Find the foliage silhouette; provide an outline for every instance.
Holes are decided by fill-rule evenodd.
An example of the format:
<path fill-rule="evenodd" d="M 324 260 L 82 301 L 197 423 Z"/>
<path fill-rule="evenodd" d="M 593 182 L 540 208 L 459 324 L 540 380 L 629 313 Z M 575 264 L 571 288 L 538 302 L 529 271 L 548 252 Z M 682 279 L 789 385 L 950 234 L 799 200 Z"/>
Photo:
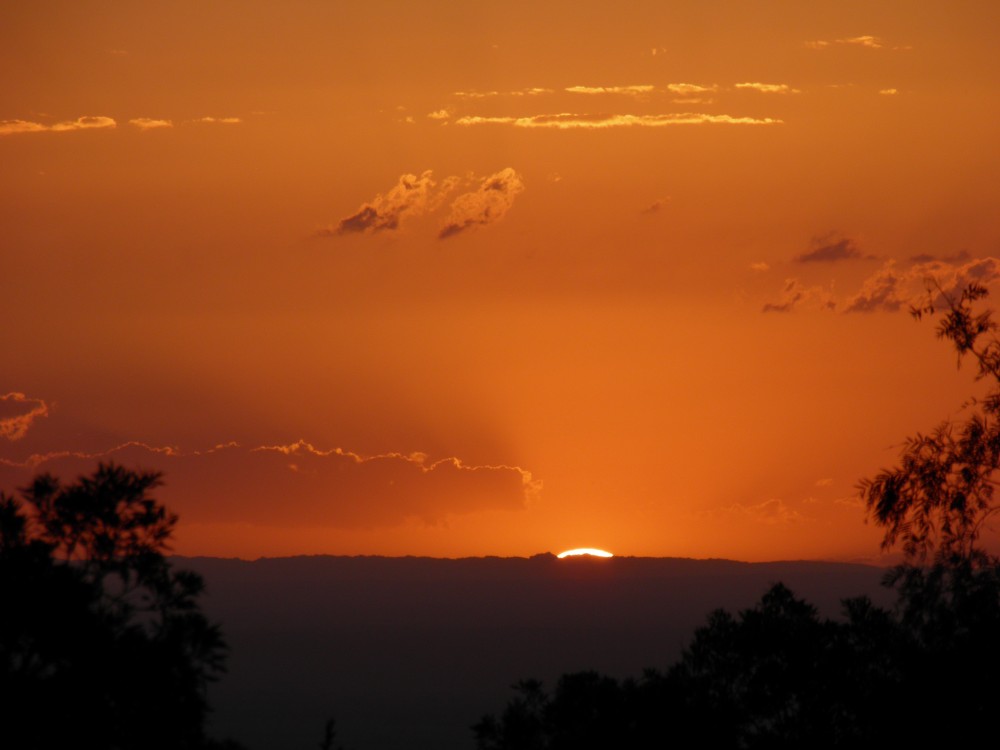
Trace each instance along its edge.
<path fill-rule="evenodd" d="M 226 647 L 218 626 L 210 623 L 197 606 L 204 582 L 195 572 L 173 570 L 164 555 L 177 519 L 148 494 L 160 484 L 160 475 L 102 463 L 94 473 L 66 486 L 50 475 L 40 475 L 16 498 L 0 492 L 0 688 L 6 719 L 0 732 L 0 745 L 13 748 L 51 748 L 69 746 L 105 748 L 236 748 L 235 742 L 217 743 L 207 738 L 204 727 L 209 709 L 206 698 L 207 684 L 223 673 Z"/>
<path fill-rule="evenodd" d="M 590 672 L 562 676 L 550 696 L 537 681 L 525 681 L 499 718 L 488 715 L 473 727 L 479 750 L 559 750 L 570 747 L 583 748 L 828 748 L 894 746 L 961 746 L 993 735 L 1000 688 L 993 676 L 1000 672 L 1000 561 L 977 545 L 986 523 L 997 511 L 993 493 L 1000 464 L 1000 340 L 991 312 L 974 310 L 988 291 L 973 283 L 954 298 L 937 285 L 912 313 L 918 319 L 945 309 L 936 333 L 954 344 L 959 360 L 971 355 L 978 364 L 977 378 L 991 381 L 987 396 L 970 402 L 971 412 L 961 424 L 943 423 L 930 434 L 907 439 L 898 465 L 858 484 L 871 518 L 884 529 L 883 549 L 902 544 L 906 562 L 890 571 L 883 582 L 897 591 L 894 610 L 879 609 L 866 597 L 844 600 L 842 619 L 820 619 L 815 609 L 778 583 L 755 606 L 734 616 L 723 610 L 714 611 L 675 664 L 665 672 L 647 671 L 642 680 L 619 682 Z"/>
<path fill-rule="evenodd" d="M 890 548 L 900 541 L 909 564 L 923 565 L 931 562 L 954 563 L 967 559 L 978 565 L 996 564 L 976 545 L 985 523 L 999 510 L 994 503 L 995 476 L 1000 466 L 1000 342 L 991 310 L 976 312 L 975 304 L 989 295 L 984 286 L 974 283 L 964 288 L 955 299 L 935 284 L 924 303 L 910 310 L 918 320 L 946 308 L 937 330 L 937 336 L 951 341 L 957 353 L 959 366 L 964 358 L 970 356 L 977 362 L 976 380 L 988 380 L 991 384 L 985 398 L 973 399 L 967 406 L 975 407 L 962 423 L 943 422 L 928 434 L 918 434 L 906 440 L 898 466 L 861 481 L 859 487 L 873 521 L 884 528 L 883 548 Z"/>

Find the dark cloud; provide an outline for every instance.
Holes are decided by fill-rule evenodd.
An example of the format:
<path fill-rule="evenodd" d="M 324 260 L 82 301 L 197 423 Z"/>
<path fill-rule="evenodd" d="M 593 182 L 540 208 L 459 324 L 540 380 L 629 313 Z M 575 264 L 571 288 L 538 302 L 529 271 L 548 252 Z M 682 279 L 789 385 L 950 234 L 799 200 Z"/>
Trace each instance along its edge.
<path fill-rule="evenodd" d="M 873 259 L 873 256 L 866 256 L 861 253 L 854 241 L 848 238 L 843 238 L 836 240 L 827 237 L 813 241 L 813 249 L 795 257 L 795 261 L 800 263 L 819 262 L 835 262 L 847 260 L 862 260 Z"/>
<path fill-rule="evenodd" d="M 23 438 L 36 418 L 48 416 L 49 407 L 44 400 L 27 397 L 24 393 L 12 392 L 0 396 L 0 437 L 11 441 Z"/>
<path fill-rule="evenodd" d="M 471 466 L 454 457 L 433 461 L 421 453 L 363 456 L 339 449 L 321 450 L 301 441 L 293 444 L 247 448 L 231 443 L 205 451 L 189 453 L 131 443 L 100 454 L 59 453 L 34 457 L 21 464 L 0 460 L 0 487 L 10 490 L 23 485 L 36 473 L 46 471 L 68 480 L 92 471 L 98 461 L 113 461 L 125 466 L 164 472 L 165 483 L 158 496 L 185 521 L 196 523 L 242 523 L 279 527 L 312 526 L 347 528 L 391 527 L 412 518 L 431 524 L 443 522 L 449 515 L 488 510 L 520 510 L 541 487 L 528 471 L 512 466 Z"/>
<path fill-rule="evenodd" d="M 656 199 L 652 204 L 641 210 L 640 214 L 648 215 L 657 213 L 670 201 L 669 197 Z"/>
<path fill-rule="evenodd" d="M 940 261 L 947 263 L 963 263 L 973 258 L 967 250 L 963 250 L 950 255 L 940 256 L 925 253 L 912 256 L 907 260 L 913 263 L 922 264 Z"/>
<path fill-rule="evenodd" d="M 473 226 L 491 224 L 502 219 L 513 203 L 516 196 L 524 190 L 524 184 L 519 174 L 513 168 L 507 168 L 486 178 L 480 185 L 477 190 L 459 195 L 452 204 L 450 214 L 439 232 L 439 237 L 443 239 L 457 234 Z"/>

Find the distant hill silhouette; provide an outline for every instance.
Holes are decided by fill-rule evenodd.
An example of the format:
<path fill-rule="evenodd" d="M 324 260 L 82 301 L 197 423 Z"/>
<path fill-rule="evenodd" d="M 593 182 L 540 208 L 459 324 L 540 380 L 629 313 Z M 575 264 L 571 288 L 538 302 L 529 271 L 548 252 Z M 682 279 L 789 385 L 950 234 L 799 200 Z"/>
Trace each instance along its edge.
<path fill-rule="evenodd" d="M 274 750 L 315 746 L 328 716 L 336 717 L 338 740 L 349 750 L 449 750 L 475 746 L 470 727 L 485 711 L 504 704 L 515 681 L 534 676 L 551 685 L 560 674 L 591 669 L 616 677 L 638 676 L 645 667 L 666 667 L 675 660 L 709 612 L 719 607 L 735 610 L 753 605 L 772 584 L 781 581 L 825 615 L 838 615 L 842 598 L 866 594 L 886 606 L 894 597 L 879 585 L 883 570 L 869 565 L 799 561 L 749 564 L 731 561 L 666 558 L 558 559 L 548 553 L 530 558 L 471 558 L 457 559 L 312 556 L 251 561 L 185 557 L 178 562 L 204 575 L 208 586 L 203 609 L 224 628 L 232 648 L 228 677 L 211 688 L 214 733 L 238 739 L 251 750 Z"/>

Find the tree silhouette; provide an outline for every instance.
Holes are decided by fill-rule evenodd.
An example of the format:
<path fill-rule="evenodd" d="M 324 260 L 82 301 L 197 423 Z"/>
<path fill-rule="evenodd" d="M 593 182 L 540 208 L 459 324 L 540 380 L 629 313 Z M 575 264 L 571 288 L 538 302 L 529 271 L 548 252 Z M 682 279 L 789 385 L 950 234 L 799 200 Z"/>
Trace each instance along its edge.
<path fill-rule="evenodd" d="M 187 748 L 236 747 L 233 743 L 217 744 L 206 738 L 207 684 L 223 672 L 226 647 L 218 626 L 210 623 L 197 606 L 204 582 L 194 572 L 173 570 L 165 555 L 176 518 L 148 494 L 160 484 L 160 475 L 101 464 L 93 474 L 66 485 L 50 475 L 40 475 L 17 498 L 0 493 L 0 692 L 5 720 L 0 730 L 0 745 L 15 748 L 49 748 L 72 746 L 111 748 Z"/>
<path fill-rule="evenodd" d="M 1000 686 L 993 678 L 1000 670 L 1000 560 L 979 547 L 980 534 L 998 509 L 993 497 L 1000 465 L 1000 341 L 991 311 L 975 309 L 988 290 L 973 283 L 954 297 L 935 285 L 924 303 L 911 310 L 917 319 L 944 311 L 936 334 L 954 344 L 960 363 L 970 355 L 977 364 L 977 379 L 990 382 L 986 396 L 968 402 L 968 414 L 961 423 L 948 422 L 906 441 L 898 465 L 858 484 L 871 518 L 884 529 L 883 549 L 901 543 L 906 561 L 888 573 L 884 582 L 897 590 L 894 610 L 880 609 L 865 597 L 846 600 L 842 619 L 820 619 L 815 609 L 778 583 L 756 605 L 735 615 L 720 609 L 712 613 L 675 664 L 664 672 L 647 671 L 642 680 L 619 682 L 589 672 L 563 676 L 550 696 L 537 681 L 524 682 L 499 719 L 487 715 L 474 727 L 479 750 L 555 750 L 563 747 L 676 748 L 831 748 L 893 746 L 969 746 L 994 733 Z"/>
<path fill-rule="evenodd" d="M 917 319 L 945 310 L 937 329 L 937 335 L 952 342 L 960 363 L 970 355 L 977 363 L 976 379 L 991 381 L 985 398 L 971 400 L 969 416 L 961 423 L 943 422 L 928 434 L 920 433 L 906 440 L 898 465 L 858 484 L 872 519 L 885 529 L 883 548 L 890 548 L 900 541 L 909 563 L 920 565 L 935 561 L 956 564 L 964 560 L 980 565 L 993 563 L 976 544 L 987 520 L 999 510 L 993 502 L 997 471 L 1000 467 L 1000 342 L 991 310 L 975 311 L 976 302 L 989 295 L 984 286 L 974 283 L 964 288 L 955 299 L 935 284 L 924 303 L 910 310 Z"/>

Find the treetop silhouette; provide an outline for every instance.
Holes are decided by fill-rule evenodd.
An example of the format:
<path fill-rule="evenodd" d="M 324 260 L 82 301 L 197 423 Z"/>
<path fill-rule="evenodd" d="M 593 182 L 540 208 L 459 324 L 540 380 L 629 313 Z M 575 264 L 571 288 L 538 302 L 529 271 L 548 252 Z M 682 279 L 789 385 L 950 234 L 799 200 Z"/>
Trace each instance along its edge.
<path fill-rule="evenodd" d="M 174 571 L 165 554 L 177 518 L 149 495 L 161 483 L 158 473 L 132 471 L 110 464 L 101 464 L 93 474 L 66 485 L 51 475 L 40 475 L 15 498 L 0 492 L 0 640 L 0 687 L 6 719 L 0 731 L 0 745 L 19 748 L 86 747 L 175 749 L 225 747 L 208 739 L 204 727 L 209 710 L 206 698 L 207 684 L 222 674 L 227 649 L 220 630 L 199 609 L 198 599 L 205 585 L 193 571 Z"/>

